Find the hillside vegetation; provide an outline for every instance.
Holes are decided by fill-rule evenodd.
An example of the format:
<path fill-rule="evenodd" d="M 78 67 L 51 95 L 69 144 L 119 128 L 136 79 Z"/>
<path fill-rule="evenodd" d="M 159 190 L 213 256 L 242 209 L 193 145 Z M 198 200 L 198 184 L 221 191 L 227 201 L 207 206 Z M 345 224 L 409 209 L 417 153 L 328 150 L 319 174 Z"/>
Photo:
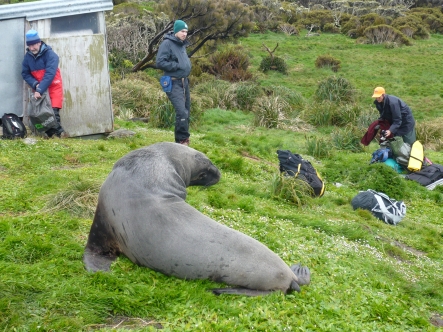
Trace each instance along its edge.
<path fill-rule="evenodd" d="M 409 104 L 418 123 L 418 138 L 425 144 L 425 153 L 434 163 L 443 164 L 442 149 L 442 35 L 433 34 L 403 47 L 361 44 L 344 35 L 323 33 L 308 38 L 305 31 L 296 37 L 273 31 L 241 38 L 236 45 L 223 45 L 213 54 L 214 58 L 193 62 L 191 147 L 206 154 L 221 171 L 222 180 L 209 188 L 188 187 L 187 202 L 216 221 L 251 236 L 269 247 L 289 265 L 299 262 L 311 268 L 312 282 L 299 293 L 284 295 L 278 292 L 263 297 L 216 296 L 206 290 L 224 285 L 204 280 L 180 280 L 136 265 L 123 256 L 116 260 L 108 273 L 87 273 L 83 267 L 82 254 L 91 225 L 99 188 L 118 159 L 132 150 L 161 141 L 173 141 L 172 110 L 158 84 L 159 72 L 153 69 L 135 73 L 113 71 L 112 86 L 116 129 L 129 129 L 136 134 L 126 138 L 45 140 L 38 137 L 11 141 L 1 139 L 0 177 L 0 331 L 15 331 L 216 331 L 439 331 L 443 325 L 443 223 L 442 219 L 443 185 L 431 191 L 407 180 L 382 163 L 369 165 L 371 153 L 379 147 L 375 142 L 364 149 L 359 142 L 368 123 L 377 118 L 371 96 L 374 87 L 380 85 Z M 314 198 L 301 194 L 295 201 L 277 195 L 274 189 L 279 180 L 277 149 L 289 149 L 311 161 L 325 180 L 326 190 L 324 197 Z M 353 211 L 350 202 L 358 192 L 369 188 L 385 192 L 393 198 L 405 201 L 407 216 L 396 226 L 387 225 L 366 211 Z M 221 80 L 222 70 L 211 76 L 204 70 L 216 68 L 225 51 L 233 49 L 227 56 L 249 62 L 237 76 L 249 74 L 249 80 Z M 262 44 L 273 50 L 278 42 L 274 55 L 284 60 L 287 71 L 260 70 L 261 61 L 270 54 Z M 316 59 L 339 59 L 339 68 L 316 66 Z M 147 123 L 133 120 L 140 117 L 149 119 Z"/>

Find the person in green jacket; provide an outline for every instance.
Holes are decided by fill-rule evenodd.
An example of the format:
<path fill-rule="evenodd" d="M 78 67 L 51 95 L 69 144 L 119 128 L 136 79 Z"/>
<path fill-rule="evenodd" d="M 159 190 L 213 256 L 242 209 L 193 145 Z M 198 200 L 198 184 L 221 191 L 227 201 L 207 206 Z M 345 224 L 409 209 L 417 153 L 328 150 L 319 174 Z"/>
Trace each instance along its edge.
<path fill-rule="evenodd" d="M 180 144 L 189 145 L 189 139 L 190 135 L 189 130 L 190 106 L 191 106 L 189 85 L 189 81 L 188 77 L 191 71 L 191 62 L 186 51 L 186 47 L 190 44 L 187 40 L 188 28 L 187 24 L 181 20 L 176 20 L 174 24 L 173 30 L 164 35 L 162 43 L 160 44 L 156 59 L 156 68 L 164 70 L 164 76 L 170 76 L 172 80 L 172 91 L 166 93 L 174 108 L 176 113 L 175 130 L 175 142 Z"/>

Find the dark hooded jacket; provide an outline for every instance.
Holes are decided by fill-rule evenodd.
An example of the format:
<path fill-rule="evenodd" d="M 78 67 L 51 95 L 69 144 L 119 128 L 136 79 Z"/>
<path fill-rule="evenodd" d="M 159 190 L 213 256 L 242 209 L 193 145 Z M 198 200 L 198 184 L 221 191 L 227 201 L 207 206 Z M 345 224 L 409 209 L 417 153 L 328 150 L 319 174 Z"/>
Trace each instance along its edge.
<path fill-rule="evenodd" d="M 164 70 L 164 76 L 170 76 L 176 78 L 184 78 L 190 75 L 191 69 L 191 62 L 186 52 L 186 48 L 189 44 L 187 40 L 183 41 L 176 37 L 174 33 L 171 31 L 164 36 L 164 39 L 159 48 L 156 59 L 156 68 Z"/>
<path fill-rule="evenodd" d="M 397 97 L 390 95 L 385 94 L 382 104 L 376 101 L 375 99 L 374 103 L 376 107 L 380 114 L 380 119 L 387 120 L 390 124 L 390 130 L 394 136 L 402 136 L 412 131 L 415 125 L 415 121 L 412 114 L 411 110 L 407 104 L 403 101 Z"/>
<path fill-rule="evenodd" d="M 52 107 L 62 108 L 63 100 L 63 88 L 60 70 L 58 67 L 59 63 L 59 56 L 54 52 L 50 46 L 42 42 L 39 53 L 34 55 L 28 48 L 22 63 L 22 76 L 32 89 L 42 94 L 48 90 L 50 96 Z"/>

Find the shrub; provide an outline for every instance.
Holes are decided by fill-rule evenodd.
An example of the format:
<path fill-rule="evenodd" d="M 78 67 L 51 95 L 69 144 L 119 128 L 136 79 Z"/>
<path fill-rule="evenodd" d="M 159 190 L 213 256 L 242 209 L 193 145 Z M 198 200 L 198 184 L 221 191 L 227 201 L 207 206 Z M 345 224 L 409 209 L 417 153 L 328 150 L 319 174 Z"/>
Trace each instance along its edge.
<path fill-rule="evenodd" d="M 399 17 L 392 22 L 392 26 L 400 31 L 410 38 L 419 39 L 428 39 L 430 35 L 426 27 L 422 24 L 422 20 L 418 16 L 414 15 L 409 15 L 405 16 Z"/>
<path fill-rule="evenodd" d="M 363 147 L 360 141 L 362 136 L 360 130 L 354 125 L 351 124 L 343 128 L 336 128 L 331 134 L 331 141 L 333 146 L 338 150 L 344 150 L 354 152 L 359 152 L 363 151 Z"/>
<path fill-rule="evenodd" d="M 410 41 L 403 33 L 396 29 L 388 25 L 380 25 L 376 26 L 370 26 L 364 30 L 364 35 L 369 43 L 374 44 L 382 44 L 386 42 L 391 42 L 396 43 L 400 45 L 408 45 L 406 46 L 412 45 Z"/>
<path fill-rule="evenodd" d="M 282 174 L 274 176 L 271 186 L 273 196 L 275 199 L 287 201 L 296 205 L 301 206 L 309 202 L 314 194 L 313 188 L 306 182 L 295 177 L 291 176 L 286 176 Z"/>
<path fill-rule="evenodd" d="M 249 57 L 244 51 L 242 47 L 236 45 L 224 49 L 215 53 L 208 58 L 211 64 L 209 68 L 209 72 L 215 76 L 220 79 L 229 81 L 231 82 L 246 81 L 252 78 L 252 73 L 248 72 L 249 62 Z"/>
<path fill-rule="evenodd" d="M 328 67 L 332 69 L 332 71 L 336 72 L 340 69 L 341 63 L 341 61 L 337 59 L 336 59 L 330 55 L 320 55 L 322 56 L 318 56 L 315 62 L 315 65 L 317 68 L 321 68 Z"/>
<path fill-rule="evenodd" d="M 279 25 L 279 29 L 284 33 L 289 36 L 294 35 L 298 36 L 299 34 L 299 33 L 298 29 L 294 26 L 288 23 L 283 23 Z"/>
<path fill-rule="evenodd" d="M 324 80 L 320 82 L 317 89 L 315 93 L 315 98 L 317 101 L 321 101 L 346 102 L 350 102 L 354 100 L 356 91 L 352 84 L 346 79 L 342 77 L 331 76 Z"/>
<path fill-rule="evenodd" d="M 408 14 L 408 16 L 414 16 L 418 17 L 421 21 L 431 33 L 443 33 L 443 14 L 439 8 L 412 8 Z"/>
<path fill-rule="evenodd" d="M 287 73 L 287 65 L 285 61 L 282 58 L 274 56 L 268 56 L 264 58 L 263 58 L 260 64 L 259 69 L 261 71 L 265 72 L 265 73 L 270 70 L 275 70 L 280 72 L 286 75 Z"/>
<path fill-rule="evenodd" d="M 313 10 L 306 12 L 303 13 L 302 16 L 299 21 L 305 26 L 309 26 L 314 25 L 318 27 L 319 27 L 320 31 L 324 31 L 324 26 L 329 23 L 334 23 L 333 16 L 331 15 L 331 11 L 322 9 L 324 10 Z"/>

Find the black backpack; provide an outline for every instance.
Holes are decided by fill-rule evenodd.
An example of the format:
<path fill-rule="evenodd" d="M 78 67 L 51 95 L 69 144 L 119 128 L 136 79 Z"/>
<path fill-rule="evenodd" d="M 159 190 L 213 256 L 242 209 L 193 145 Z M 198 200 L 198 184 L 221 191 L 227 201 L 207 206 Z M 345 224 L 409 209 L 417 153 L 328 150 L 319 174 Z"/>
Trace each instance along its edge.
<path fill-rule="evenodd" d="M 23 123 L 17 115 L 12 113 L 6 113 L 1 117 L 2 123 L 2 127 L 3 133 L 2 138 L 11 139 L 19 138 L 23 138 L 27 135 L 27 131 L 26 128 Z"/>
<path fill-rule="evenodd" d="M 403 201 L 398 201 L 389 197 L 385 194 L 381 192 L 377 192 L 371 189 L 366 190 L 368 191 L 361 191 L 352 199 L 351 204 L 354 210 L 358 209 L 358 208 L 370 211 L 375 217 L 383 221 L 388 224 L 395 225 L 399 223 L 403 218 L 406 214 L 406 207 Z"/>
<path fill-rule="evenodd" d="M 425 167 L 418 171 L 409 174 L 404 178 L 415 181 L 431 190 L 435 188 L 436 182 L 443 179 L 443 166 L 435 163 Z"/>
<path fill-rule="evenodd" d="M 299 178 L 303 180 L 309 184 L 313 189 L 316 196 L 322 196 L 325 190 L 325 186 L 319 174 L 309 161 L 304 159 L 298 154 L 294 154 L 288 150 L 277 150 L 278 155 L 280 172 L 284 173 L 289 176 L 294 176 Z"/>

